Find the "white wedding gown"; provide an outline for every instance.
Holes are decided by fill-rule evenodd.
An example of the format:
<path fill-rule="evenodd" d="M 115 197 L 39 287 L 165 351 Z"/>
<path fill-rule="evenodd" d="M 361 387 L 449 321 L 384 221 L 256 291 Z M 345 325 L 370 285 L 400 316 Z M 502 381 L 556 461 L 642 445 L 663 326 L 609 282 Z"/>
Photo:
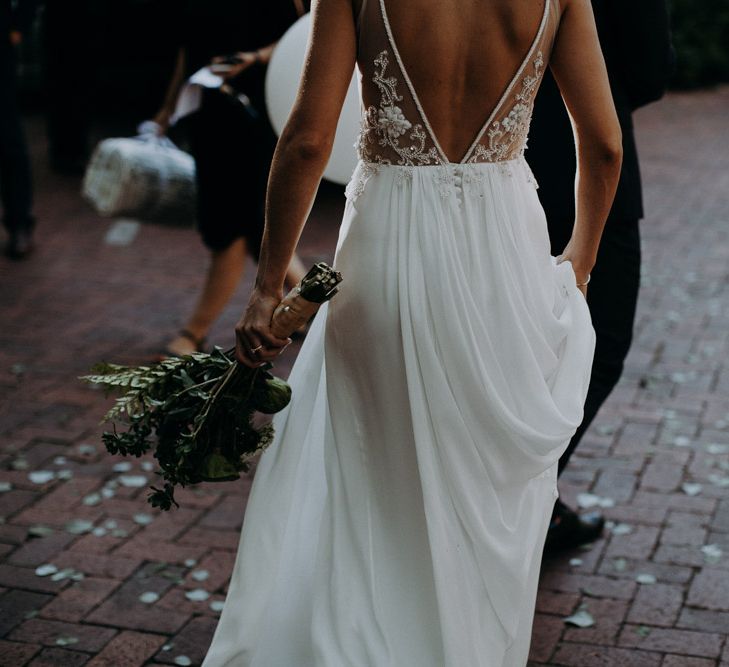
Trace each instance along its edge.
<path fill-rule="evenodd" d="M 540 28 L 523 63 L 462 163 L 449 163 L 432 132 L 398 52 L 382 0 L 368 0 L 359 18 L 359 63 L 365 109 L 359 163 L 350 185 L 335 261 L 345 280 L 338 295 L 318 313 L 291 374 L 293 403 L 275 419 L 277 439 L 261 459 L 247 507 L 240 545 L 224 609 L 203 667 L 523 667 L 527 660 L 542 547 L 556 494 L 556 463 L 581 419 L 595 342 L 589 313 L 569 263 L 557 264 L 550 254 L 545 217 L 523 154 L 532 105 L 559 21 L 558 0 L 546 0 Z"/>

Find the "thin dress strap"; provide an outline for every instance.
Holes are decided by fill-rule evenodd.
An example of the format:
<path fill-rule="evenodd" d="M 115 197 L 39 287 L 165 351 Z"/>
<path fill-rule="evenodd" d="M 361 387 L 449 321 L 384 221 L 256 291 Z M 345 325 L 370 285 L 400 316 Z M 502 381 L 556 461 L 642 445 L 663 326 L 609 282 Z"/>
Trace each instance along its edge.
<path fill-rule="evenodd" d="M 358 145 L 359 157 L 365 161 L 410 166 L 450 164 L 427 117 L 400 53 L 389 22 L 385 0 L 363 0 L 358 17 L 358 61 L 363 109 L 362 128 Z M 550 54 L 560 17 L 559 0 L 544 0 L 543 12 L 536 34 L 525 56 L 495 107 L 491 111 L 460 163 L 505 161 L 523 154 L 535 96 Z"/>

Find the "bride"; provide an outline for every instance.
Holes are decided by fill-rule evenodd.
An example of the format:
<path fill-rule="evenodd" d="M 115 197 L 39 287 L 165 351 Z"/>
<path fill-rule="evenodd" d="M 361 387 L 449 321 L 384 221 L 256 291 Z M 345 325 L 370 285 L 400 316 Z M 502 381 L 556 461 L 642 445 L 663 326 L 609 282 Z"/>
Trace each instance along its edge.
<path fill-rule="evenodd" d="M 360 69 L 363 109 L 358 165 L 349 185 L 335 261 L 345 280 L 339 294 L 319 311 L 291 375 L 293 403 L 276 418 L 277 439 L 261 460 L 250 497 L 227 600 L 203 667 L 523 667 L 527 661 L 542 547 L 555 498 L 557 461 L 580 421 L 595 341 L 584 296 L 620 170 L 621 139 L 589 0 L 318 0 L 313 7 L 313 30 L 297 102 L 276 151 L 269 185 L 266 228 L 256 286 L 237 330 L 237 358 L 251 367 L 276 358 L 289 341 L 276 338 L 268 325 L 281 296 L 284 277 L 325 167 L 353 67 Z M 534 96 L 546 67 L 551 67 L 573 120 L 579 161 L 574 234 L 559 259 L 550 256 L 545 219 L 524 154 Z"/>

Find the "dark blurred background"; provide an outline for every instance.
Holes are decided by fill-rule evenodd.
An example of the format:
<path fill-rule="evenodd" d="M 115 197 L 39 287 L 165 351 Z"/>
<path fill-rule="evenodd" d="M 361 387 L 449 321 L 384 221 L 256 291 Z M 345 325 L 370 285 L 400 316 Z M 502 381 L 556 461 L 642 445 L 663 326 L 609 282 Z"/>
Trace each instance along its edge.
<path fill-rule="evenodd" d="M 139 122 L 152 116 L 159 108 L 170 78 L 180 40 L 180 11 L 185 5 L 178 0 L 48 0 L 39 3 L 30 32 L 25 35 L 19 50 L 19 77 L 21 104 L 26 112 L 42 112 L 46 114 L 50 157 L 62 170 L 77 171 L 81 165 L 73 163 L 84 156 L 100 136 L 112 134 L 131 135 Z"/>
<path fill-rule="evenodd" d="M 729 82 L 729 0 L 671 0 L 671 8 L 674 44 L 678 55 L 677 69 L 674 79 L 674 88 L 694 88 Z"/>

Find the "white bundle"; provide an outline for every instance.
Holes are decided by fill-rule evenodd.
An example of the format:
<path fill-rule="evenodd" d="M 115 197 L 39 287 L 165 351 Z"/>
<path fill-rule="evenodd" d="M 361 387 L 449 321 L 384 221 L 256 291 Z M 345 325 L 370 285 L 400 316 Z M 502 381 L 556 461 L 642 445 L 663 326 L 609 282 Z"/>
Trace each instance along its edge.
<path fill-rule="evenodd" d="M 82 194 L 94 207 L 99 214 L 105 217 L 131 217 L 146 221 L 185 224 L 193 223 L 195 216 L 195 163 L 192 157 L 179 149 L 166 137 L 157 135 L 156 124 L 147 122 L 140 125 L 140 136 L 133 138 L 114 138 L 101 141 L 94 151 L 85 174 L 82 187 Z"/>

